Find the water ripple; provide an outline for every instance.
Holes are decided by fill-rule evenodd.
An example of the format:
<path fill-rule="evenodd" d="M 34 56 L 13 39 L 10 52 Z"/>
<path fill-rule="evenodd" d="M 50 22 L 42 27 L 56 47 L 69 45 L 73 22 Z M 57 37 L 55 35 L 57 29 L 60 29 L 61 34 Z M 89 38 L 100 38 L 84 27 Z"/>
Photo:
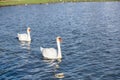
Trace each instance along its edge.
<path fill-rule="evenodd" d="M 44 5 L 46 4 L 38 5 L 33 5 L 23 6 L 25 5 L 17 6 L 1 7 L 0 10 L 0 67 L 0 80 L 56 80 L 60 78 L 55 75 L 60 75 L 64 76 L 60 80 L 115 80 L 120 80 L 120 48 L 120 30 L 119 26 L 120 16 L 120 9 L 119 11 L 120 3 L 118 2 L 100 2 L 102 3 L 94 2 L 95 3 L 88 2 L 80 3 L 62 3 L 52 4 Z M 61 36 L 63 40 L 61 44 L 63 58 L 61 62 L 56 60 L 47 60 L 43 59 L 42 53 L 40 51 L 40 46 L 47 47 L 53 47 L 57 49 L 55 37 L 57 36 Z M 16 37 L 18 32 L 25 32 L 28 26 L 31 27 L 31 32 L 32 42 L 30 43 L 23 42 L 19 42 Z"/>

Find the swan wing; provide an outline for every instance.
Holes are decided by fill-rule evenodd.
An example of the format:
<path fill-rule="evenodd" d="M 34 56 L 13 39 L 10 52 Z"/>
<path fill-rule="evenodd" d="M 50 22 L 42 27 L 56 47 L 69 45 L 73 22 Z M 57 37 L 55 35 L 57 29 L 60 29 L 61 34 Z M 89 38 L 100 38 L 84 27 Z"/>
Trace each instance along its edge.
<path fill-rule="evenodd" d="M 26 40 L 28 36 L 27 34 L 19 34 L 18 32 L 18 39 L 22 41 Z"/>
<path fill-rule="evenodd" d="M 50 59 L 56 59 L 57 57 L 57 53 L 56 49 L 52 48 L 41 48 L 42 54 L 45 58 Z"/>

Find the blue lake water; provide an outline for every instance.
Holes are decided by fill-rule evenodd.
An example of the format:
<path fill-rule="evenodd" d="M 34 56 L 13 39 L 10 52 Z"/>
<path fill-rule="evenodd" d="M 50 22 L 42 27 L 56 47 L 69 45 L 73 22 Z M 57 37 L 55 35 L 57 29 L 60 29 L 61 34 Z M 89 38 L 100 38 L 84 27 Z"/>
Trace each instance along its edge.
<path fill-rule="evenodd" d="M 58 80 L 59 78 L 54 76 L 59 73 L 64 73 L 64 78 L 59 80 L 120 80 L 120 2 L 81 2 L 79 3 L 60 3 L 54 4 L 28 5 L 26 6 L 22 5 L 18 6 L 0 7 L 0 80 Z M 63 57 L 61 62 L 57 61 L 43 59 L 42 55 L 39 49 L 40 46 L 45 47 L 52 47 L 56 48 L 56 42 L 55 38 L 58 36 L 61 36 L 63 41 L 61 45 L 62 51 L 62 55 Z M 18 33 L 25 33 L 28 26 L 31 28 L 31 33 L 32 43 L 20 43 L 16 37 Z"/>

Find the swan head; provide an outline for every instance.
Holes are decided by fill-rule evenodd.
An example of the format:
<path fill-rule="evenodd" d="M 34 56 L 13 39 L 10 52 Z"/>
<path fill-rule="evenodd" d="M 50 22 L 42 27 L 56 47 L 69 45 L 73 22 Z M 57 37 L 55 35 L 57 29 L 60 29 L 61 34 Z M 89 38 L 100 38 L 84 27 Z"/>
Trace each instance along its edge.
<path fill-rule="evenodd" d="M 62 39 L 59 35 L 56 39 L 56 41 L 61 43 L 62 41 Z"/>
<path fill-rule="evenodd" d="M 31 31 L 30 27 L 28 27 L 27 30 L 28 33 L 32 32 Z"/>

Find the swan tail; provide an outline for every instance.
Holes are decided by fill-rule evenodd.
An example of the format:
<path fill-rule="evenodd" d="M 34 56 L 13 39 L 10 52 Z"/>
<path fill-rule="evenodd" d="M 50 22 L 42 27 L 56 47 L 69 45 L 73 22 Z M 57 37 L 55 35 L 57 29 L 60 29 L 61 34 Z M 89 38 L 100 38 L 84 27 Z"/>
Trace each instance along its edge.
<path fill-rule="evenodd" d="M 17 33 L 17 37 L 21 36 L 19 35 L 21 34 Z"/>
<path fill-rule="evenodd" d="M 41 52 L 42 52 L 44 48 L 42 47 L 40 47 Z"/>
<path fill-rule="evenodd" d="M 20 36 L 18 32 L 16 38 L 19 39 L 19 35 Z"/>

